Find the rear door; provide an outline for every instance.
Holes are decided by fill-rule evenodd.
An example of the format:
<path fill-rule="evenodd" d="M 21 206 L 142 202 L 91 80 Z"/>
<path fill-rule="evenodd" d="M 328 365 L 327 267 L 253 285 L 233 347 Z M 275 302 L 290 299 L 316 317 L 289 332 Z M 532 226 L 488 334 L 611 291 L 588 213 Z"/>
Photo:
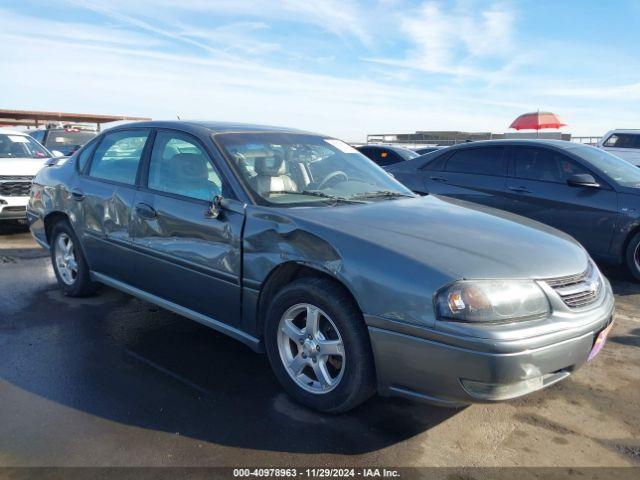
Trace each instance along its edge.
<path fill-rule="evenodd" d="M 510 150 L 510 176 L 507 181 L 506 190 L 506 209 L 557 228 L 573 236 L 592 254 L 604 254 L 608 252 L 617 216 L 617 193 L 595 174 L 564 153 L 549 148 L 513 146 Z M 601 188 L 578 187 L 570 186 L 566 183 L 570 176 L 581 173 L 591 174 L 601 184 Z"/>
<path fill-rule="evenodd" d="M 501 146 L 478 147 L 454 149 L 428 164 L 421 172 L 427 192 L 456 198 L 497 208 L 504 208 L 504 190 L 507 173 L 506 148 Z"/>
<path fill-rule="evenodd" d="M 133 273 L 130 267 L 132 263 L 131 237 L 129 231 L 131 210 L 136 192 L 136 182 L 142 157 L 145 153 L 150 133 L 150 129 L 129 129 L 116 131 L 104 135 L 95 149 L 91 146 L 86 150 L 92 158 L 89 163 L 82 168 L 70 195 L 71 209 L 77 216 L 75 224 L 90 265 L 90 269 L 128 283 L 132 280 Z"/>
<path fill-rule="evenodd" d="M 190 134 L 173 130 L 158 130 L 142 180 L 142 188 L 136 197 L 133 214 L 132 233 L 134 244 L 138 254 L 134 262 L 136 273 L 135 286 L 154 295 L 228 325 L 240 325 L 241 238 L 244 221 L 244 208 L 231 191 L 212 155 L 214 149 L 207 149 L 201 141 Z M 211 203 L 218 194 L 225 198 L 225 208 L 216 219 L 207 214 Z"/>

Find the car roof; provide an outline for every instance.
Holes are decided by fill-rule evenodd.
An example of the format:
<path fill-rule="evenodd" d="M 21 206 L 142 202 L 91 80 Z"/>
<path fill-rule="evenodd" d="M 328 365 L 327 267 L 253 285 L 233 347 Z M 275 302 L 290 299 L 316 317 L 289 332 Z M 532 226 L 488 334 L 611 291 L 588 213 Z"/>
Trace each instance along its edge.
<path fill-rule="evenodd" d="M 635 134 L 640 135 L 640 129 L 617 129 L 607 132 L 607 135 L 616 133 L 631 134 Z"/>
<path fill-rule="evenodd" d="M 496 140 L 486 140 L 469 142 L 453 145 L 447 148 L 447 150 L 453 149 L 477 147 L 480 146 L 512 146 L 516 145 L 535 146 L 548 146 L 563 149 L 570 149 L 579 145 L 577 143 L 563 140 L 547 139 L 498 139 Z"/>
<path fill-rule="evenodd" d="M 291 128 L 265 125 L 231 122 L 206 121 L 186 120 L 177 120 L 173 121 L 153 121 L 131 122 L 113 127 L 113 129 L 119 129 L 134 126 L 138 127 L 191 129 L 206 130 L 213 134 L 230 133 L 257 132 L 266 132 L 289 133 L 320 135 L 315 133 Z"/>
<path fill-rule="evenodd" d="M 357 148 L 370 147 L 384 149 L 392 150 L 395 149 L 412 151 L 414 150 L 409 149 L 409 148 L 397 145 L 375 144 L 367 144 L 363 145 L 360 145 L 355 148 Z"/>
<path fill-rule="evenodd" d="M 13 135 L 17 135 L 28 136 L 29 133 L 27 132 L 15 130 L 4 128 L 0 128 L 0 134 Z"/>

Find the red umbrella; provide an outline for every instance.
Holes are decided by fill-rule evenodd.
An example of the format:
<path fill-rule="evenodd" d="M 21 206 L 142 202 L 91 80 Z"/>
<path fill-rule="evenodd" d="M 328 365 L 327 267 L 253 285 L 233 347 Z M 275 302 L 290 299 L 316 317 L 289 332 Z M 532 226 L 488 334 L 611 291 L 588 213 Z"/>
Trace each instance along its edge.
<path fill-rule="evenodd" d="M 509 127 L 518 130 L 525 130 L 529 129 L 534 130 L 547 129 L 551 128 L 555 129 L 566 126 L 555 113 L 545 112 L 537 111 L 539 112 L 532 112 L 521 115 L 513 121 L 513 122 Z"/>

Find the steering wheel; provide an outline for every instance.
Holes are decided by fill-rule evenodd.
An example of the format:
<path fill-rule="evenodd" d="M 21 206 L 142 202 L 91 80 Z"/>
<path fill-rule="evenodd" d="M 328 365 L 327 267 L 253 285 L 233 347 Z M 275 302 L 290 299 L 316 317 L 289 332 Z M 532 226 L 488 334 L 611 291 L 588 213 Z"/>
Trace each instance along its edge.
<path fill-rule="evenodd" d="M 321 189 L 329 184 L 329 182 L 337 178 L 338 177 L 343 177 L 345 182 L 349 180 L 349 178 L 345 172 L 341 171 L 336 171 L 327 175 L 320 183 L 317 188 L 317 189 Z"/>

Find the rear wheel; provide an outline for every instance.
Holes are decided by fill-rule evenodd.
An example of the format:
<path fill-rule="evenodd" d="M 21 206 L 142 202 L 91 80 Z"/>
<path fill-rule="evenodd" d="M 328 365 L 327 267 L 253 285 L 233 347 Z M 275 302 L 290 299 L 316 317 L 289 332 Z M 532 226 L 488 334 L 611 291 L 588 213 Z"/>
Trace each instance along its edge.
<path fill-rule="evenodd" d="M 375 392 L 375 375 L 369 337 L 360 312 L 357 306 L 341 286 L 330 280 L 321 278 L 302 278 L 289 285 L 279 292 L 273 300 L 267 316 L 265 328 L 265 340 L 268 357 L 275 374 L 286 391 L 299 402 L 317 410 L 336 413 L 347 411 L 369 398 Z"/>
<path fill-rule="evenodd" d="M 629 271 L 634 278 L 638 281 L 640 281 L 640 232 L 634 235 L 629 242 L 626 252 L 626 265 Z"/>
<path fill-rule="evenodd" d="M 77 238 L 70 225 L 65 221 L 60 221 L 53 227 L 51 237 L 51 258 L 54 271 L 59 284 L 67 296 L 78 297 L 86 296 L 94 293 L 99 285 L 91 281 L 88 267 Z"/>

